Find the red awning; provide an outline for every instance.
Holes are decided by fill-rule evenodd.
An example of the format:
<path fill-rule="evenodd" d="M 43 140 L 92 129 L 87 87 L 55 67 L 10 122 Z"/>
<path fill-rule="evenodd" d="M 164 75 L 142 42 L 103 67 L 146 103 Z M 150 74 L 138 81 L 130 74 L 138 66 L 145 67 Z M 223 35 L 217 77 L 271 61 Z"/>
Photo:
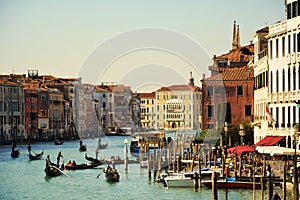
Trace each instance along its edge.
<path fill-rule="evenodd" d="M 241 146 L 238 146 L 227 149 L 227 153 L 235 153 L 239 155 L 245 153 L 250 152 L 254 152 L 256 151 L 254 146 L 250 146 L 245 145 Z"/>
<path fill-rule="evenodd" d="M 272 146 L 279 142 L 280 140 L 284 139 L 285 136 L 267 136 L 260 141 L 256 143 L 256 146 Z"/>

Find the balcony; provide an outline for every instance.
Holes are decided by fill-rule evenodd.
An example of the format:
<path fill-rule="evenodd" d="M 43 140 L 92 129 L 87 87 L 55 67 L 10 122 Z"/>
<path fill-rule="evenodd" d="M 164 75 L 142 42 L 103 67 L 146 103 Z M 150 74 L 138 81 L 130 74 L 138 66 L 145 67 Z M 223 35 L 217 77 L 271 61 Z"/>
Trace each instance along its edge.
<path fill-rule="evenodd" d="M 285 21 L 281 21 L 283 22 L 279 22 L 270 26 L 269 27 L 269 35 L 273 35 L 278 34 L 285 32 L 286 32 L 287 28 L 287 22 Z"/>
<path fill-rule="evenodd" d="M 294 91 L 288 92 L 284 91 L 286 92 L 281 92 L 273 93 L 269 94 L 269 100 L 271 103 L 275 103 L 290 102 L 294 102 L 299 100 L 300 92 L 300 91 Z"/>

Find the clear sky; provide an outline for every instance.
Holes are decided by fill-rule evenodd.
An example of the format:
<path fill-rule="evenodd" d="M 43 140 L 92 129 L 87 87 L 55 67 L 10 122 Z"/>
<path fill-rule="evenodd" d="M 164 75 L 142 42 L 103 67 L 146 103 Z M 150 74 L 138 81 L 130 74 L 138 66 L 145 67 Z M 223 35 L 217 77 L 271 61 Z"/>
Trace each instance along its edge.
<path fill-rule="evenodd" d="M 189 76 L 192 70 L 198 84 L 201 73 L 207 73 L 207 65 L 211 62 L 210 58 L 215 54 L 227 53 L 231 46 L 233 21 L 240 25 L 242 45 L 247 44 L 252 40 L 252 34 L 257 30 L 263 27 L 285 19 L 284 13 L 285 11 L 284 0 L 162 0 L 153 0 L 149 1 L 139 0 L 112 0 L 106 1 L 94 0 L 32 0 L 28 1 L 0 0 L 0 74 L 17 73 L 27 73 L 28 69 L 38 69 L 40 74 L 51 74 L 61 77 L 72 77 L 83 76 L 83 81 L 93 83 L 104 81 L 114 81 L 126 84 L 132 84 L 134 89 L 138 89 L 150 83 L 158 85 L 180 83 L 180 79 L 186 80 Z M 198 61 L 191 61 L 192 53 L 201 52 L 190 44 L 181 48 L 180 43 L 189 44 L 182 36 L 187 38 L 202 47 L 208 59 L 203 61 L 200 65 Z M 162 37 L 158 37 L 165 46 L 156 41 L 157 37 L 153 36 L 153 44 L 148 42 L 152 37 L 151 29 L 145 36 L 144 32 L 138 31 L 148 27 L 164 30 L 157 35 L 167 34 Z M 93 60 L 94 65 L 103 68 L 100 72 L 92 67 L 86 67 L 94 55 L 99 60 Z M 120 34 L 127 43 L 117 39 Z M 169 80 L 165 81 L 154 80 L 160 77 Z M 148 37 L 147 41 L 137 42 L 144 39 L 141 37 Z M 98 78 L 88 78 L 94 73 Z M 187 55 L 179 50 L 189 51 Z M 202 66 L 192 66 L 192 62 Z M 132 79 L 138 80 L 135 84 Z M 118 51 L 127 45 L 125 49 Z M 149 49 L 149 45 L 155 47 Z M 106 62 L 100 63 L 106 58 Z M 127 32 L 134 33 L 126 35 Z M 139 44 L 141 49 L 137 50 Z M 113 52 L 113 55 L 106 55 Z M 135 46 L 131 46 L 134 42 Z"/>

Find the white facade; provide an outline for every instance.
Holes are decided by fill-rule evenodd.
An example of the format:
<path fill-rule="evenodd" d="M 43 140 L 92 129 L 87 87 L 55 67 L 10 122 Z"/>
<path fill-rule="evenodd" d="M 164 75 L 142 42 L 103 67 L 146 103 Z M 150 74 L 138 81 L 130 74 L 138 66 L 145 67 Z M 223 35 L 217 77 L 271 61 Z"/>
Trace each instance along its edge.
<path fill-rule="evenodd" d="M 260 70 L 265 70 L 266 66 L 268 66 L 268 87 L 261 90 L 256 90 L 254 94 L 254 101 L 256 105 L 254 112 L 255 112 L 255 122 L 261 121 L 261 127 L 256 126 L 254 129 L 255 141 L 256 142 L 266 135 L 277 135 L 286 136 L 286 145 L 291 146 L 293 137 L 291 137 L 292 129 L 295 124 L 300 122 L 300 109 L 298 105 L 300 104 L 300 69 L 299 65 L 300 61 L 300 11 L 297 13 L 299 1 L 291 0 L 286 0 L 287 20 L 269 26 L 268 41 L 268 59 L 260 64 L 258 63 L 256 67 L 255 74 Z M 268 106 L 271 113 L 276 122 L 271 125 L 274 125 L 268 128 L 263 110 L 266 104 Z M 265 93 L 269 95 L 265 102 L 266 97 Z"/>

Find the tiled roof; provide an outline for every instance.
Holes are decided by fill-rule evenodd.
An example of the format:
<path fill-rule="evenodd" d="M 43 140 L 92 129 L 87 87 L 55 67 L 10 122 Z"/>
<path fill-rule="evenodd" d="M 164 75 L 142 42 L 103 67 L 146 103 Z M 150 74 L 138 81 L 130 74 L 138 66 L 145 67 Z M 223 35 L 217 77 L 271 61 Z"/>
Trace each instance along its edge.
<path fill-rule="evenodd" d="M 254 53 L 254 45 L 252 44 L 244 46 L 243 46 L 236 49 L 233 49 L 228 52 L 228 53 L 218 56 L 217 56 L 213 59 L 229 59 L 229 62 L 241 62 L 241 57 L 243 57 L 243 62 L 248 62 L 250 58 Z"/>
<path fill-rule="evenodd" d="M 242 66 L 244 67 L 234 68 L 228 68 L 222 72 L 214 76 L 210 77 L 204 79 L 204 81 L 244 81 L 253 79 L 254 76 L 253 69 L 251 68 L 248 68 L 248 66 Z M 248 70 L 250 69 L 250 71 Z"/>
<path fill-rule="evenodd" d="M 140 98 L 153 98 L 153 100 L 156 96 L 155 97 L 156 93 L 154 92 L 150 93 L 139 93 Z"/>
<path fill-rule="evenodd" d="M 176 91 L 174 90 L 180 91 L 189 90 L 200 91 L 200 88 L 196 86 L 182 85 L 171 85 L 173 86 L 166 87 L 162 87 L 158 90 L 156 91 L 173 91 L 171 90 Z"/>

